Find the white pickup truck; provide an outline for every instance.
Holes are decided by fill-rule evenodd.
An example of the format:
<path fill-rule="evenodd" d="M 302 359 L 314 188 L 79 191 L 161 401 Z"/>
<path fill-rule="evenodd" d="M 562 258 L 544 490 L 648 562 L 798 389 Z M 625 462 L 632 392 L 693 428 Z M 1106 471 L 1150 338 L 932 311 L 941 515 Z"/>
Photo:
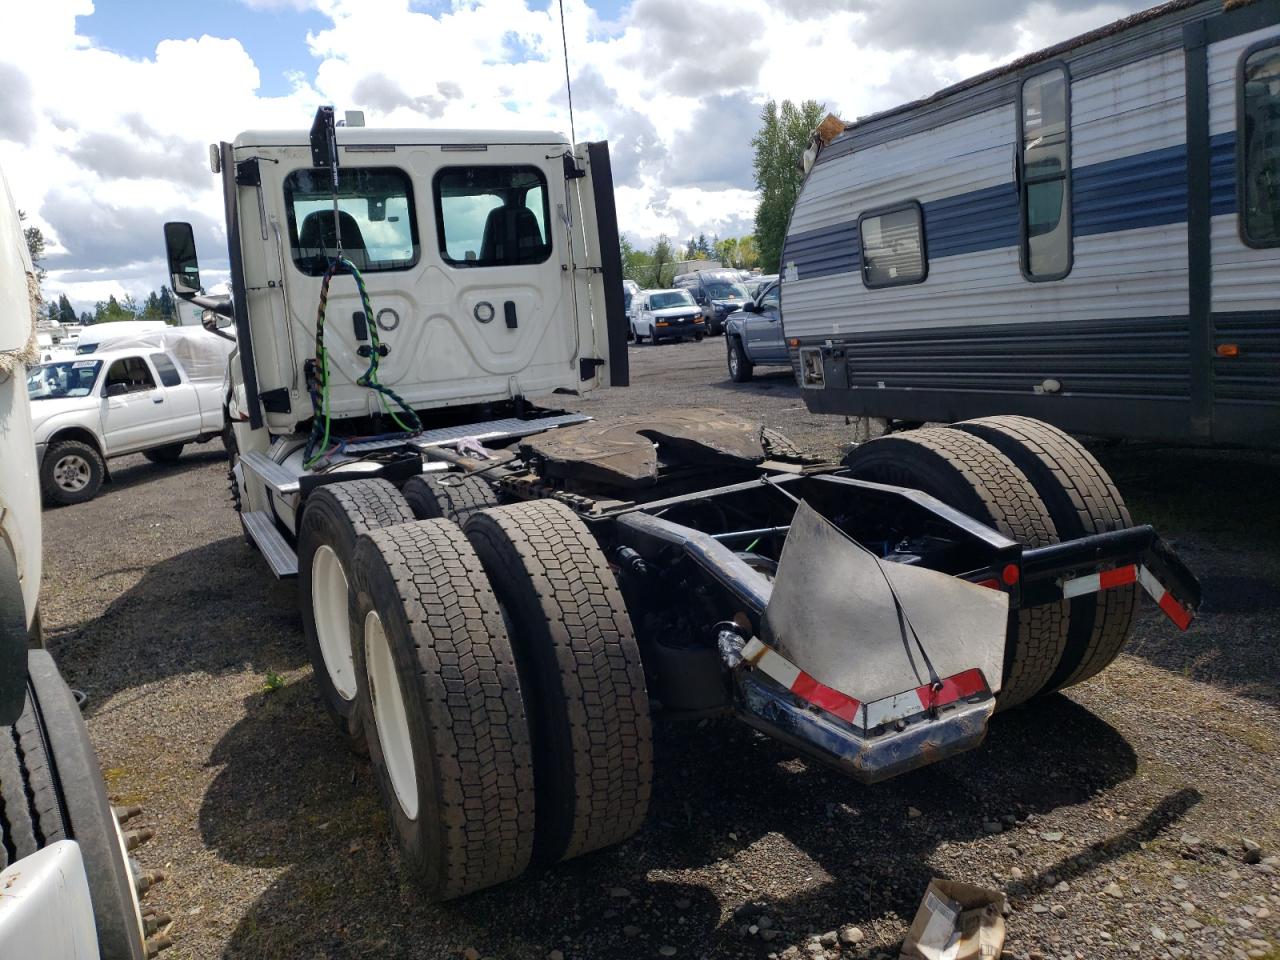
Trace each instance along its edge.
<path fill-rule="evenodd" d="M 117 348 L 31 367 L 27 378 L 42 492 L 48 503 L 73 505 L 93 498 L 106 478 L 106 459 L 139 452 L 154 462 L 173 462 L 187 443 L 207 441 L 221 434 L 223 426 L 221 365 L 228 350 L 217 337 L 200 329 L 190 334 L 211 341 L 195 350 L 206 366 L 219 370 L 218 376 L 191 376 L 190 349 L 186 363 L 179 357 L 179 348 L 166 349 L 160 340 L 137 339 L 134 346 Z"/>

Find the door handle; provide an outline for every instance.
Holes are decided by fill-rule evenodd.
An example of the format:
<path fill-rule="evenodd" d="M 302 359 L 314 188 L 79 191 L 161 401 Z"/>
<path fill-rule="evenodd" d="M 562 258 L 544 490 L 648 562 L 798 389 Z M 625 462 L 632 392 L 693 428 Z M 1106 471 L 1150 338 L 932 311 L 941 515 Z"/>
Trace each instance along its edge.
<path fill-rule="evenodd" d="M 164 396 L 157 394 L 152 396 L 152 403 L 159 404 L 164 402 Z"/>

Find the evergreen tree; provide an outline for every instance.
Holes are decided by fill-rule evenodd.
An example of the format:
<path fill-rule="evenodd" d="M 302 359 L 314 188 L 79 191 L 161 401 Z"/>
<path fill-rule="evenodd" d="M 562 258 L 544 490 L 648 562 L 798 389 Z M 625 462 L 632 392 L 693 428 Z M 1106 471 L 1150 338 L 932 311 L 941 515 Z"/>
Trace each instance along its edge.
<path fill-rule="evenodd" d="M 58 319 L 60 323 L 67 324 L 73 324 L 77 322 L 77 315 L 65 293 L 59 295 L 58 302 Z"/>
<path fill-rule="evenodd" d="M 769 101 L 762 110 L 760 130 L 752 140 L 755 155 L 753 163 L 756 184 L 761 196 L 755 219 L 755 237 L 760 262 L 769 273 L 779 271 L 786 226 L 803 178 L 799 162 L 811 135 L 825 114 L 825 107 L 813 100 L 804 101 L 799 107 L 785 99 L 780 108 L 775 101 Z"/>

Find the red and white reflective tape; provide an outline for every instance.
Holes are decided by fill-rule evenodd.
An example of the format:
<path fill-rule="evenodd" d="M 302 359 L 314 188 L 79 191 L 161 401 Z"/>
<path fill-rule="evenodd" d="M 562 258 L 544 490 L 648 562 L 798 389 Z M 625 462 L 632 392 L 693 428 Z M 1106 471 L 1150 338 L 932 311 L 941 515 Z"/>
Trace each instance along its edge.
<path fill-rule="evenodd" d="M 1166 615 L 1182 630 L 1187 630 L 1193 618 L 1192 612 L 1178 602 L 1148 568 L 1142 565 L 1139 569 L 1138 579 L 1143 587 Z"/>
<path fill-rule="evenodd" d="M 1101 571 L 1087 576 L 1062 581 L 1062 596 L 1068 599 L 1073 597 L 1132 584 L 1138 580 L 1137 565 L 1130 564 L 1113 569 Z"/>
<path fill-rule="evenodd" d="M 860 706 L 859 701 L 822 684 L 756 638 L 752 638 L 745 646 L 742 653 L 744 660 L 752 664 L 763 673 L 803 699 L 850 723 L 855 722 Z"/>
<path fill-rule="evenodd" d="M 1066 599 L 1136 583 L 1140 584 L 1169 618 L 1181 629 L 1186 630 L 1193 619 L 1193 613 L 1176 600 L 1173 596 L 1145 565 L 1131 564 L 1081 577 L 1060 581 L 1062 595 Z"/>
<path fill-rule="evenodd" d="M 936 691 L 931 683 L 866 704 L 821 683 L 756 638 L 752 638 L 743 649 L 744 660 L 800 698 L 850 723 L 856 723 L 869 729 L 985 692 L 990 691 L 981 671 L 975 668 L 945 679 Z"/>

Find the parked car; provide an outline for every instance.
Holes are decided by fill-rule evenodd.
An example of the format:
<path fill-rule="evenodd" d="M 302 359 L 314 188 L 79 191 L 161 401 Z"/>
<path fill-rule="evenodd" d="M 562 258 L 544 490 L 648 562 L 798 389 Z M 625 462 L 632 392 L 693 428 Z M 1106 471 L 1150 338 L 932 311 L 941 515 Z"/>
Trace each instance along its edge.
<path fill-rule="evenodd" d="M 624 311 L 630 318 L 634 296 L 640 292 L 639 285 L 633 280 L 626 279 L 622 280 L 624 304 Z"/>
<path fill-rule="evenodd" d="M 756 365 L 791 365 L 784 336 L 780 303 L 781 283 L 775 280 L 765 287 L 757 299 L 750 301 L 729 317 L 725 328 L 728 368 L 731 379 L 736 382 L 745 382 L 751 379 Z"/>
<path fill-rule="evenodd" d="M 641 291 L 637 314 L 631 325 L 633 337 L 638 344 L 647 337 L 654 345 L 664 339 L 682 339 L 691 336 L 698 341 L 702 341 L 707 329 L 701 312 L 688 291 L 680 289 Z"/>
<path fill-rule="evenodd" d="M 706 332 L 713 335 L 723 332 L 725 321 L 729 315 L 751 299 L 739 279 L 737 270 L 708 270 L 679 275 L 674 278 L 673 287 L 687 290 L 700 307 L 707 326 Z"/>
<path fill-rule="evenodd" d="M 105 459 L 139 452 L 155 463 L 176 461 L 186 443 L 205 442 L 221 434 L 223 427 L 221 370 L 215 362 L 208 363 L 219 375 L 194 380 L 170 350 L 138 348 L 110 351 L 37 365 L 29 370 L 27 378 L 41 488 L 47 502 L 72 505 L 95 497 L 106 475 Z"/>

